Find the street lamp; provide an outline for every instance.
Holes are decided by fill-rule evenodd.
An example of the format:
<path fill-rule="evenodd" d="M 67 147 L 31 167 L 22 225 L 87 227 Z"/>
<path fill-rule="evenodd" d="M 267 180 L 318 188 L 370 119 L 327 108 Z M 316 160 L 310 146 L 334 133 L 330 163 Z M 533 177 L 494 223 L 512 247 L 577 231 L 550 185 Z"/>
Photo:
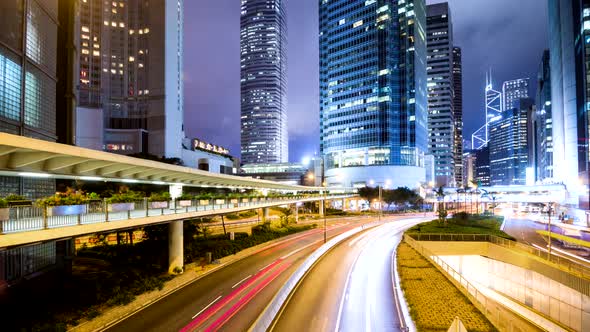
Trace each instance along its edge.
<path fill-rule="evenodd" d="M 548 233 L 549 231 L 548 248 L 549 258 L 550 260 L 551 250 L 551 218 L 552 206 L 552 202 L 549 202 L 548 211 Z"/>

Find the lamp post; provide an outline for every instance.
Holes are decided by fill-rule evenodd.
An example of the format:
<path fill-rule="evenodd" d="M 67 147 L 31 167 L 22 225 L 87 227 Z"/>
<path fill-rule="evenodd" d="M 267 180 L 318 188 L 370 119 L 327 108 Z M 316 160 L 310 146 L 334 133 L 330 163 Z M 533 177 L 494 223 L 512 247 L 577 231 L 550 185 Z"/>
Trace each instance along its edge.
<path fill-rule="evenodd" d="M 379 208 L 378 220 L 379 222 L 381 221 L 382 207 L 382 188 L 379 184 L 378 188 L 379 202 L 378 200 Z"/>
<path fill-rule="evenodd" d="M 548 243 L 548 249 L 549 257 L 550 259 L 551 251 L 551 218 L 552 206 L 552 202 L 549 202 L 548 211 L 548 230 L 549 234 Z"/>

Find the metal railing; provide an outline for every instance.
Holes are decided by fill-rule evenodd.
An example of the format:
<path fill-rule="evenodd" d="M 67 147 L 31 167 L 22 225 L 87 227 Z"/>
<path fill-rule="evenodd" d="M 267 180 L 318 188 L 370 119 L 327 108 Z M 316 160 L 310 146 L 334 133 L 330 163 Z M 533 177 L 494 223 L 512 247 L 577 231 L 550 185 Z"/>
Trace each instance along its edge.
<path fill-rule="evenodd" d="M 92 201 L 86 204 L 77 206 L 67 206 L 71 211 L 64 214 L 53 207 L 23 206 L 10 207 L 7 220 L 0 221 L 0 234 L 4 234 L 88 224 L 176 214 L 205 211 L 215 211 L 223 209 L 240 208 L 256 208 L 263 207 L 269 204 L 291 201 L 307 201 L 323 200 L 325 196 L 288 196 L 284 197 L 260 198 L 232 198 L 200 200 L 196 199 L 188 200 L 174 200 L 159 202 L 149 202 L 146 198 L 132 202 L 126 208 L 109 203 L 105 200 Z M 335 194 L 326 197 L 330 199 L 336 199 L 349 197 L 349 195 L 341 195 Z M 82 212 L 74 213 L 77 208 Z"/>
<path fill-rule="evenodd" d="M 470 300 L 473 305 L 488 318 L 493 325 L 502 331 L 523 331 L 544 330 L 541 326 L 521 315 L 505 307 L 496 301 L 487 297 L 484 293 L 480 292 L 477 287 L 466 279 L 440 258 L 430 251 L 422 246 L 417 240 L 413 238 L 413 234 L 404 234 L 404 240 L 413 248 L 429 261 Z M 463 234 L 453 234 L 456 235 L 465 235 Z"/>

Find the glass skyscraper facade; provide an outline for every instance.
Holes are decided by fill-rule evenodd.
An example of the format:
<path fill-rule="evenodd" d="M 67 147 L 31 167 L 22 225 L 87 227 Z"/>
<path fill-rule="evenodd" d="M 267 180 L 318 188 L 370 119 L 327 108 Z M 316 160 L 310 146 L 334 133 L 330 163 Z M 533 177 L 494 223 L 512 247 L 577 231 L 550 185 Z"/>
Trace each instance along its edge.
<path fill-rule="evenodd" d="M 0 1 L 0 131 L 50 141 L 57 141 L 56 122 L 56 107 L 58 72 L 57 64 L 58 52 L 58 0 L 15 0 L 13 1 Z M 55 180 L 9 177 L 0 177 L 0 194 L 18 193 L 33 198 L 41 197 L 55 192 Z"/>
<path fill-rule="evenodd" d="M 550 69 L 549 65 L 550 61 L 550 55 L 549 50 L 545 50 L 540 63 L 537 77 L 536 100 L 536 108 L 533 121 L 534 145 L 534 163 L 537 182 L 538 181 L 552 182 L 553 178 L 553 150 L 552 127 L 552 113 L 551 90 Z"/>
<path fill-rule="evenodd" d="M 526 98 L 521 98 L 512 102 L 513 107 L 503 111 L 500 119 L 498 119 L 490 124 L 489 158 L 490 158 L 490 185 L 526 185 L 526 170 L 529 165 L 528 122 L 528 117 L 534 105 L 534 100 Z"/>
<path fill-rule="evenodd" d="M 522 78 L 503 82 L 502 88 L 503 106 L 503 111 L 509 110 L 515 107 L 521 98 L 529 98 L 529 78 Z"/>
<path fill-rule="evenodd" d="M 424 155 L 427 149 L 426 44 L 426 18 L 424 0 L 396 1 L 334 0 L 336 1 L 319 1 L 320 41 L 320 146 L 325 164 L 325 179 L 328 185 L 364 186 L 368 184 L 396 187 L 402 185 L 415 188 L 425 178 Z"/>
<path fill-rule="evenodd" d="M 280 163 L 288 161 L 287 104 L 286 98 L 287 84 L 286 76 L 287 72 L 287 43 L 286 0 L 241 0 L 240 34 L 241 94 L 241 159 L 244 164 L 255 164 Z"/>
<path fill-rule="evenodd" d="M 456 162 L 454 98 L 453 81 L 453 33 L 451 15 L 448 3 L 444 2 L 427 6 L 427 36 L 428 110 L 428 127 L 429 135 L 428 139 L 429 151 L 435 158 L 435 186 L 448 186 L 452 187 L 456 185 L 455 170 Z"/>

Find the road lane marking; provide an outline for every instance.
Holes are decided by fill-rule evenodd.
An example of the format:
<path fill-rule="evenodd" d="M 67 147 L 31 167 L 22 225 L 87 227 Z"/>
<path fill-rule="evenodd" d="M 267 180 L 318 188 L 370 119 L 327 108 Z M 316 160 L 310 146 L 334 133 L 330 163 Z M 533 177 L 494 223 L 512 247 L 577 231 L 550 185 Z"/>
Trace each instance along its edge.
<path fill-rule="evenodd" d="M 318 240 L 311 243 L 293 251 L 281 257 L 280 259 L 284 259 L 283 260 L 305 249 L 311 246 L 323 241 L 324 240 Z"/>
<path fill-rule="evenodd" d="M 207 309 L 221 298 L 223 297 L 221 295 L 219 296 L 209 304 L 196 314 L 194 316 L 193 315 L 191 319 L 193 319 L 199 315 L 204 311 Z"/>
<path fill-rule="evenodd" d="M 252 276 L 253 275 L 248 275 L 248 276 L 238 282 L 231 287 L 232 289 L 236 287 L 243 282 Z"/>
<path fill-rule="evenodd" d="M 261 271 L 267 268 L 271 265 L 275 263 L 277 261 L 274 261 L 270 263 L 258 270 Z"/>

